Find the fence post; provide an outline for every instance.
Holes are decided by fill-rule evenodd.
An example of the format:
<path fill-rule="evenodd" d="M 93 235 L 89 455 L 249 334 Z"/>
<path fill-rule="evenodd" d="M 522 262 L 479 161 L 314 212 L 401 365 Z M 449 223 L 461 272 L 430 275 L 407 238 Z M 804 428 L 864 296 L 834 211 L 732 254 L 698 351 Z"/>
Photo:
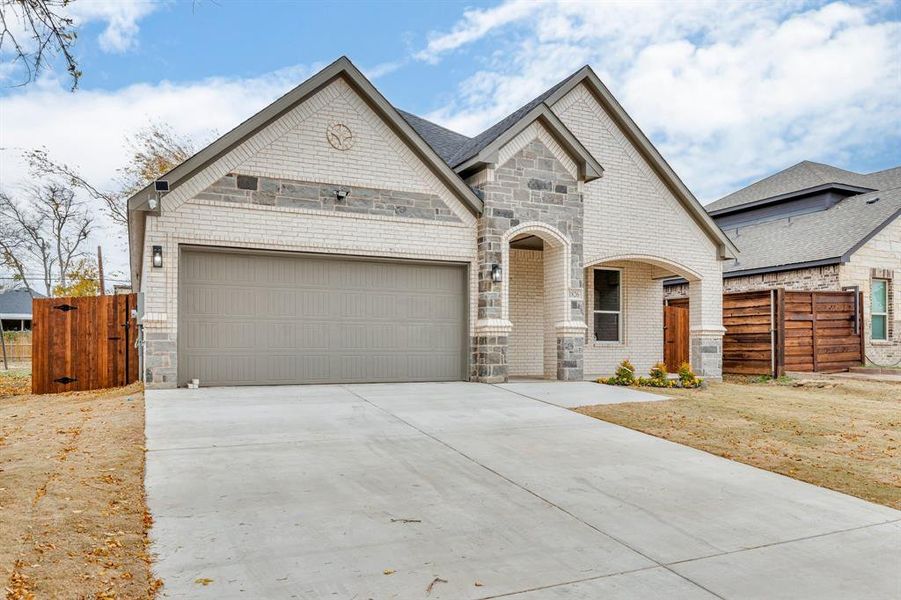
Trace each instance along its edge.
<path fill-rule="evenodd" d="M 775 325 L 776 331 L 775 360 L 775 371 L 774 376 L 778 378 L 785 375 L 786 326 L 785 301 L 785 288 L 777 288 L 775 292 L 776 309 L 775 314 L 776 321 Z"/>
<path fill-rule="evenodd" d="M 9 370 L 8 366 L 7 353 L 6 348 L 4 331 L 2 323 L 2 320 L 0 320 L 0 345 L 2 345 L 2 349 L 4 366 L 4 370 Z"/>
<path fill-rule="evenodd" d="M 857 313 L 860 351 L 861 366 L 866 366 L 867 362 L 865 350 L 866 345 L 865 340 L 865 323 L 863 301 L 863 291 L 857 291 L 857 304 L 858 308 Z"/>

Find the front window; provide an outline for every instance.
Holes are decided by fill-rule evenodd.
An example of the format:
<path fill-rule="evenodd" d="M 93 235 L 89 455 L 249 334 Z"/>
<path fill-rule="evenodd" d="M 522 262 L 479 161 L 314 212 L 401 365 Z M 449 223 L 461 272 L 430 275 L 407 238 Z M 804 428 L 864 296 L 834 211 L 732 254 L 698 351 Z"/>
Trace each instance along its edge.
<path fill-rule="evenodd" d="M 621 274 L 620 270 L 604 269 L 595 269 L 594 274 L 594 302 L 593 307 L 594 335 L 595 341 L 606 342 L 619 342 L 622 338 L 622 295 Z"/>
<path fill-rule="evenodd" d="M 888 331 L 887 329 L 888 319 L 888 281 L 883 279 L 874 279 L 871 283 L 871 339 L 876 340 L 886 340 Z"/>

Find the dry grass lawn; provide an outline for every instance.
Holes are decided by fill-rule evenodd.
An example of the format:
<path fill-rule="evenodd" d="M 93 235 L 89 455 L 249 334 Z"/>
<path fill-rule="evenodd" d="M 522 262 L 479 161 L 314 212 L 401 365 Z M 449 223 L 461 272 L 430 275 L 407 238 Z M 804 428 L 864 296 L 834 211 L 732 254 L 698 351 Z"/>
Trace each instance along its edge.
<path fill-rule="evenodd" d="M 794 478 L 896 508 L 901 510 L 901 385 L 863 381 L 800 381 L 792 383 L 751 383 L 746 380 L 729 379 L 700 390 L 668 390 L 664 393 L 676 399 L 666 401 L 583 407 L 576 410 L 585 414 Z"/>
<path fill-rule="evenodd" d="M 159 584 L 153 579 L 146 547 L 146 531 L 150 523 L 144 500 L 144 410 L 141 384 L 111 390 L 39 396 L 9 394 L 13 386 L 0 371 L 0 570 L 7 600 L 46 598 L 110 599 L 115 598 L 152 598 Z"/>

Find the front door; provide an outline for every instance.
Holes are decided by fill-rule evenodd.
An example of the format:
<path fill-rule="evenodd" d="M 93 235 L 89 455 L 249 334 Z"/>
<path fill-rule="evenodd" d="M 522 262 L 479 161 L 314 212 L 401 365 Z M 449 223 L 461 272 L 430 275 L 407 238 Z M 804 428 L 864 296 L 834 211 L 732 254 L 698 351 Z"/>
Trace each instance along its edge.
<path fill-rule="evenodd" d="M 689 361 L 689 310 L 687 306 L 666 305 L 664 309 L 664 361 L 670 374 L 677 372 L 681 364 Z"/>

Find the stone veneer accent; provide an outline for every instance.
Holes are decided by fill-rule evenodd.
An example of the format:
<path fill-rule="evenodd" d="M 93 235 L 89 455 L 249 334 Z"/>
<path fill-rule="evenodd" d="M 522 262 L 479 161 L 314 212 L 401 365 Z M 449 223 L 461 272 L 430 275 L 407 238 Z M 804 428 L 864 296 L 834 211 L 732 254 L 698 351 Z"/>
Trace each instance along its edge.
<path fill-rule="evenodd" d="M 722 369 L 723 337 L 720 334 L 712 335 L 695 334 L 691 336 L 690 345 L 690 358 L 692 366 L 695 371 L 703 376 L 717 378 L 721 377 Z"/>
<path fill-rule="evenodd" d="M 196 200 L 204 200 L 342 212 L 456 222 L 461 221 L 436 194 L 317 183 L 228 173 L 196 196 Z M 345 198 L 339 199 L 336 194 L 340 189 L 349 193 Z"/>
<path fill-rule="evenodd" d="M 583 321 L 582 258 L 583 214 L 582 196 L 576 179 L 541 140 L 537 138 L 527 143 L 514 155 L 495 170 L 492 177 L 481 179 L 475 187 L 482 196 L 486 208 L 478 222 L 477 244 L 478 252 L 478 294 L 477 317 L 483 323 L 503 323 L 502 284 L 491 281 L 491 266 L 497 264 L 506 269 L 510 266 L 503 264 L 505 232 L 523 222 L 540 222 L 555 229 L 568 239 L 570 247 L 570 290 L 558 290 L 571 298 L 571 320 Z M 501 325 L 493 331 L 494 335 L 482 335 L 478 330 L 472 340 L 474 361 L 473 378 L 478 381 L 505 381 L 508 376 L 506 347 L 510 340 Z M 571 348 L 572 336 L 558 334 L 558 347 L 563 344 L 566 350 L 557 352 L 557 375 L 582 379 L 582 348 Z M 544 270 L 552 268 L 547 258 L 550 248 L 546 239 Z M 544 316 L 563 321 L 566 315 L 553 315 Z"/>
<path fill-rule="evenodd" d="M 585 336 L 559 335 L 557 339 L 557 379 L 563 381 L 581 381 L 583 378 L 583 352 L 585 344 Z"/>

